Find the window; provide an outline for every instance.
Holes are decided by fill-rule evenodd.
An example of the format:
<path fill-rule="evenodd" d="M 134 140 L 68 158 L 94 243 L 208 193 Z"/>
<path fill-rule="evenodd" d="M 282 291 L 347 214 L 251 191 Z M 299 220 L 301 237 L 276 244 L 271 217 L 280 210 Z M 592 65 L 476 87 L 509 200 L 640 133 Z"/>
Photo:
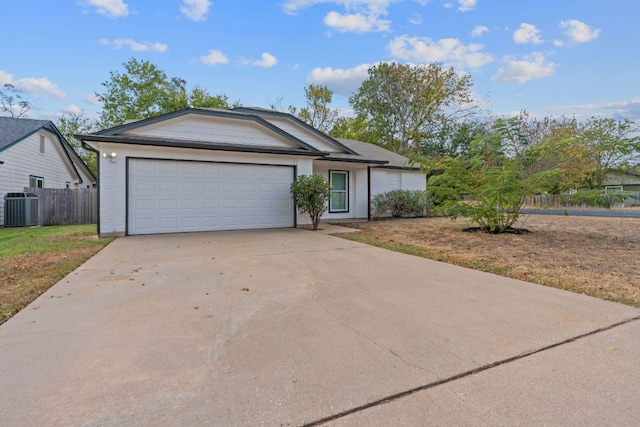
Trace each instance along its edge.
<path fill-rule="evenodd" d="M 610 191 L 623 191 L 623 186 L 619 185 L 621 186 L 605 186 L 605 193 L 607 193 Z"/>
<path fill-rule="evenodd" d="M 39 153 L 41 154 L 45 154 L 45 136 L 43 135 L 39 135 Z"/>
<path fill-rule="evenodd" d="M 331 190 L 331 195 L 329 203 L 329 212 L 348 212 L 348 171 L 329 171 L 330 178 Z"/>
<path fill-rule="evenodd" d="M 32 175 L 30 175 L 29 180 L 29 187 L 34 188 L 43 188 L 44 186 L 44 179 L 45 178 Z"/>
<path fill-rule="evenodd" d="M 68 181 L 66 181 L 66 189 L 70 189 L 71 187 L 71 183 Z"/>

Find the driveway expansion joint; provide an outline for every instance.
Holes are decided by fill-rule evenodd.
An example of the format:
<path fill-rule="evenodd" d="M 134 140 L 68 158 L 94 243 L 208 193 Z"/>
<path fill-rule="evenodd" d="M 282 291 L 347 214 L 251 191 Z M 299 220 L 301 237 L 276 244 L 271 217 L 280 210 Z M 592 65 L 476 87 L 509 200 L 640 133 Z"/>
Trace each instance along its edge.
<path fill-rule="evenodd" d="M 628 319 L 569 338 L 565 340 L 494 362 L 445 378 L 379 399 L 351 409 L 310 422 L 303 424 L 303 427 L 313 427 L 322 425 L 368 409 L 386 404 L 425 390 L 429 389 L 486 371 L 502 365 L 508 364 L 576 341 L 611 330 L 616 328 L 636 321 L 640 321 L 640 315 Z"/>

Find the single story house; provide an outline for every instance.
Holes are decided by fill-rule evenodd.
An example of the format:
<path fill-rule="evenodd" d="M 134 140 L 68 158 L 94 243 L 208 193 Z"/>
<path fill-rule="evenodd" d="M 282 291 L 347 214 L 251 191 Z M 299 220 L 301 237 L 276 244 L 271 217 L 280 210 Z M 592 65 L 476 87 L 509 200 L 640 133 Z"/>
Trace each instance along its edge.
<path fill-rule="evenodd" d="M 324 220 L 369 218 L 371 197 L 393 189 L 425 190 L 427 177 L 415 166 L 408 166 L 405 158 L 375 145 L 349 140 L 337 140 L 313 128 L 290 114 L 258 108 L 214 109 L 190 108 L 85 135 L 76 135 L 86 147 L 99 153 L 99 235 L 108 236 L 204 231 L 293 227 L 310 223 L 308 216 L 297 212 L 290 194 L 290 185 L 298 175 L 321 174 L 332 184 L 332 196 Z"/>
<path fill-rule="evenodd" d="M 96 184 L 96 179 L 91 172 L 70 145 L 51 121 L 5 117 L 0 117 L 0 225 L 4 225 L 4 196 L 8 193 L 23 192 L 26 187 L 41 188 L 91 188 Z"/>
<path fill-rule="evenodd" d="M 619 190 L 640 192 L 640 173 L 628 170 L 615 169 L 608 171 L 603 183 L 605 190 Z"/>

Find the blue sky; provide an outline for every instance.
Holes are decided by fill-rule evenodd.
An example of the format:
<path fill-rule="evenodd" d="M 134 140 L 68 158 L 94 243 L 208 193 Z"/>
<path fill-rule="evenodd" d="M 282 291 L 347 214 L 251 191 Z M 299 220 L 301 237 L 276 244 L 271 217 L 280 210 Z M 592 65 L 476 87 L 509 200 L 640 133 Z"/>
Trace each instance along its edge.
<path fill-rule="evenodd" d="M 524 109 L 537 116 L 575 115 L 579 117 L 598 115 L 640 118 L 640 58 L 638 54 L 640 2 L 633 0 L 275 0 L 0 0 L 4 35 L 0 48 L 0 85 L 11 83 L 39 108 L 30 112 L 30 118 L 53 119 L 64 111 L 83 111 L 92 118 L 101 110 L 93 93 L 101 92 L 111 70 L 123 71 L 122 64 L 133 57 L 151 61 L 171 76 L 186 78 L 189 88 L 199 84 L 213 94 L 225 93 L 231 101 L 239 101 L 245 106 L 267 107 L 280 101 L 283 106 L 304 106 L 304 87 L 311 83 L 326 85 L 335 92 L 333 106 L 349 113 L 348 97 L 367 76 L 367 68 L 384 60 L 415 64 L 438 62 L 472 75 L 475 95 L 492 114 L 509 115 Z"/>

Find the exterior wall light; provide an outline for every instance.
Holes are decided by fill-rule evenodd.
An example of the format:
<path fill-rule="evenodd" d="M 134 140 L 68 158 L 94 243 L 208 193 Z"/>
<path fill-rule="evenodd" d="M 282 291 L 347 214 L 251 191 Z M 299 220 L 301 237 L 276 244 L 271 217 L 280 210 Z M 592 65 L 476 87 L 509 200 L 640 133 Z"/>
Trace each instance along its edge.
<path fill-rule="evenodd" d="M 103 152 L 103 157 L 106 158 L 110 158 L 112 162 L 115 162 L 116 156 L 117 158 L 117 154 L 114 152 L 109 153 Z"/>

